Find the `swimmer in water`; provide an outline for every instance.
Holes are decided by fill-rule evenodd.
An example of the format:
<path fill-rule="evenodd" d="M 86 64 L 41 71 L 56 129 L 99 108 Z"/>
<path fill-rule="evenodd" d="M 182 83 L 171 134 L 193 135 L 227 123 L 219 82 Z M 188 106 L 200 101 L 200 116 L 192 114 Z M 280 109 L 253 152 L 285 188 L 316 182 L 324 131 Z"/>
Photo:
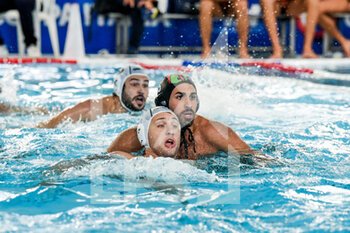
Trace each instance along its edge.
<path fill-rule="evenodd" d="M 0 102 L 0 113 L 16 113 L 31 114 L 29 113 L 38 114 L 48 114 L 50 110 L 48 108 L 40 107 L 22 107 L 9 105 L 4 103 Z"/>
<path fill-rule="evenodd" d="M 45 114 L 49 113 L 49 109 L 48 108 L 40 107 L 22 107 L 10 105 L 5 103 L 0 100 L 0 114 L 15 113 L 26 113 L 24 114 L 30 113 Z M 2 92 L 2 87 L 0 82 L 0 95 Z"/>
<path fill-rule="evenodd" d="M 114 92 L 112 96 L 108 96 L 98 100 L 93 100 L 89 99 L 63 111 L 60 114 L 45 122 L 42 122 L 37 125 L 38 128 L 53 128 L 63 121 L 68 120 L 75 122 L 80 120 L 85 121 L 89 121 L 96 120 L 98 116 L 104 115 L 110 113 L 121 113 L 139 111 L 144 109 L 148 95 L 149 78 L 143 69 L 137 65 L 129 65 L 119 69 L 118 74 L 114 80 Z"/>
<path fill-rule="evenodd" d="M 240 161 L 246 163 L 263 163 L 267 160 L 273 160 L 261 152 L 253 149 L 246 143 L 230 128 L 216 121 L 210 120 L 195 113 L 199 110 L 199 101 L 196 87 L 190 77 L 185 75 L 173 74 L 164 78 L 159 87 L 157 96 L 155 100 L 155 105 L 167 107 L 173 111 L 179 119 L 181 126 L 181 145 L 176 157 L 178 159 L 185 159 L 196 160 L 205 155 L 214 154 L 220 151 L 240 156 Z M 123 151 L 128 153 L 142 150 L 142 145 L 137 138 L 137 130 L 135 127 L 123 131 L 113 142 L 107 149 L 107 152 L 119 151 Z"/>
<path fill-rule="evenodd" d="M 180 123 L 176 115 L 170 109 L 161 106 L 152 108 L 146 111 L 137 127 L 137 138 L 141 145 L 145 147 L 145 150 L 143 155 L 147 157 L 151 156 L 155 158 L 158 157 L 170 157 L 174 158 L 177 154 L 178 150 L 180 146 L 180 134 L 181 128 Z M 110 154 L 117 154 L 122 155 L 129 159 L 137 156 L 121 151 L 117 151 Z"/>
<path fill-rule="evenodd" d="M 138 140 L 145 148 L 143 155 L 144 157 L 148 157 L 152 156 L 153 158 L 162 157 L 168 157 L 173 158 L 176 156 L 180 146 L 180 134 L 181 128 L 180 123 L 176 115 L 169 109 L 165 107 L 155 107 L 148 110 L 144 113 L 140 122 L 137 127 L 137 136 Z M 82 166 L 87 165 L 90 161 L 103 159 L 102 160 L 118 158 L 118 155 L 126 157 L 128 160 L 139 156 L 121 151 L 115 151 L 111 153 L 99 155 L 91 155 L 84 158 L 58 162 L 49 171 L 55 171 L 55 173 L 60 173 L 72 167 Z"/>

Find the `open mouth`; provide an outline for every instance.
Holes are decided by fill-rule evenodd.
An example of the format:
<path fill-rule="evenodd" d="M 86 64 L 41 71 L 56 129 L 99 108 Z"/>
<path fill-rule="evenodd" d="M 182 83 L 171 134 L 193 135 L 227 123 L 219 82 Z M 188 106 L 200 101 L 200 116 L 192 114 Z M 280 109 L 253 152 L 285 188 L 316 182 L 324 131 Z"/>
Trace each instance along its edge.
<path fill-rule="evenodd" d="M 135 101 L 137 105 L 142 106 L 144 104 L 145 100 L 145 98 L 141 95 L 137 96 L 134 98 L 134 102 Z"/>
<path fill-rule="evenodd" d="M 183 116 L 187 119 L 192 119 L 194 115 L 192 111 L 185 111 L 184 113 L 183 111 Z"/>
<path fill-rule="evenodd" d="M 172 138 L 170 138 L 166 140 L 164 145 L 165 145 L 166 148 L 174 148 L 176 145 L 176 143 L 174 139 Z"/>

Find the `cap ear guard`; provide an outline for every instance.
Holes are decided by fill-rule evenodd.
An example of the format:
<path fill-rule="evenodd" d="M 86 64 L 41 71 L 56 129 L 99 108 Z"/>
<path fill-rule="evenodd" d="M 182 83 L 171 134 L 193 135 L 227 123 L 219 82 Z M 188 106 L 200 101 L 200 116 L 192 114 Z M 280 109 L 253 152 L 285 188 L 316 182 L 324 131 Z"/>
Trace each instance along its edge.
<path fill-rule="evenodd" d="M 125 79 L 124 82 L 123 81 L 121 75 L 124 71 L 124 68 L 122 67 L 118 70 L 117 74 L 115 74 L 113 82 L 114 86 L 114 92 L 117 96 L 121 96 L 122 89 L 121 91 L 120 87 L 120 84 L 123 83 L 125 82 Z"/>
<path fill-rule="evenodd" d="M 142 146 L 147 146 L 145 145 L 149 143 L 147 142 L 146 139 L 144 128 L 141 122 L 140 122 L 137 127 L 137 136 L 139 141 Z"/>
<path fill-rule="evenodd" d="M 173 85 L 168 83 L 167 80 L 167 78 L 164 78 L 160 84 L 157 91 L 157 95 L 155 99 L 155 105 L 157 106 L 161 106 L 168 107 L 168 102 L 169 101 L 165 100 L 170 98 L 171 91 L 173 90 Z"/>
<path fill-rule="evenodd" d="M 165 101 L 163 97 L 162 99 L 163 96 L 158 95 L 155 99 L 155 105 L 157 106 L 161 106 L 168 107 L 168 104 L 166 100 Z"/>
<path fill-rule="evenodd" d="M 139 141 L 142 146 L 149 147 L 148 139 L 148 135 L 146 135 L 148 131 L 149 126 L 151 119 L 151 114 L 149 111 L 151 110 L 147 110 L 143 115 L 137 127 L 137 136 Z"/>

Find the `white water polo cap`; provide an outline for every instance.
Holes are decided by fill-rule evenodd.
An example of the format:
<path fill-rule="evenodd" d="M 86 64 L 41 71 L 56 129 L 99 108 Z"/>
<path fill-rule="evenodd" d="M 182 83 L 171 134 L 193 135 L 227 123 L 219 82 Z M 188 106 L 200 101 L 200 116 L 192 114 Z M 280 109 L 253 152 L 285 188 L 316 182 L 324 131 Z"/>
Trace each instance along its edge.
<path fill-rule="evenodd" d="M 134 75 L 138 75 L 147 77 L 149 80 L 149 78 L 145 71 L 141 66 L 133 64 L 129 65 L 119 68 L 117 75 L 114 76 L 113 85 L 114 83 L 114 92 L 120 99 L 120 101 L 123 107 L 129 111 L 131 112 L 133 111 L 124 105 L 122 98 L 122 94 L 124 87 L 125 81 L 130 77 Z"/>
<path fill-rule="evenodd" d="M 163 113 L 170 113 L 174 116 L 175 116 L 178 121 L 179 121 L 177 117 L 174 112 L 167 108 L 162 106 L 157 106 L 159 107 L 154 107 L 145 111 L 141 118 L 140 122 L 137 127 L 137 135 L 138 139 L 143 146 L 150 148 L 148 136 L 149 127 L 152 119 L 158 114 Z M 181 127 L 179 122 L 179 130 L 181 130 Z"/>

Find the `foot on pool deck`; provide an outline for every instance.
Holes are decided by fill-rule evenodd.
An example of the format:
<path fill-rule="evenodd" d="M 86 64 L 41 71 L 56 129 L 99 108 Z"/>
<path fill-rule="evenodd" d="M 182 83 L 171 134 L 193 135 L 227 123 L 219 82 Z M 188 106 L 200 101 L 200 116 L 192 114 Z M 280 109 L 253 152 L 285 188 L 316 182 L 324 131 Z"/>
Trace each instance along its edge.
<path fill-rule="evenodd" d="M 208 59 L 210 57 L 210 53 L 211 49 L 209 48 L 204 48 L 203 46 L 201 57 L 201 59 Z"/>
<path fill-rule="evenodd" d="M 344 57 L 348 58 L 349 56 L 350 58 L 350 40 L 348 40 L 343 44 L 341 45 L 344 52 Z"/>
<path fill-rule="evenodd" d="M 302 56 L 302 58 L 320 58 L 320 56 L 318 56 L 315 52 L 311 50 L 312 51 L 303 51 Z"/>
<path fill-rule="evenodd" d="M 273 59 L 279 59 L 283 58 L 283 52 L 281 51 L 274 51 L 270 57 L 268 58 Z"/>
<path fill-rule="evenodd" d="M 246 48 L 241 47 L 239 53 L 239 57 L 242 59 L 251 59 L 251 57 L 248 52 L 248 49 Z"/>
<path fill-rule="evenodd" d="M 247 53 L 240 53 L 239 57 L 242 59 L 251 59 L 251 56 Z"/>

